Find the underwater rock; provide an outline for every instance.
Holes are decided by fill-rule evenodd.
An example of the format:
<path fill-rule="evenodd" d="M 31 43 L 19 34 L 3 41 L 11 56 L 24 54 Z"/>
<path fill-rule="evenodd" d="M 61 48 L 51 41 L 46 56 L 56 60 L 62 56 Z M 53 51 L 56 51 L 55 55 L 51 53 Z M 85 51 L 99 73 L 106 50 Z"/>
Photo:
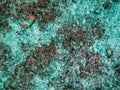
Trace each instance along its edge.
<path fill-rule="evenodd" d="M 101 72 L 101 60 L 99 55 L 96 54 L 92 56 L 91 57 L 88 62 L 90 63 L 87 65 L 87 66 L 97 70 L 99 72 Z"/>
<path fill-rule="evenodd" d="M 88 60 L 86 66 L 81 68 L 80 78 L 81 76 L 81 78 L 85 78 L 94 76 L 94 74 L 98 74 L 98 75 L 102 73 L 102 66 L 100 56 L 96 54 L 93 54 Z"/>
<path fill-rule="evenodd" d="M 67 70 L 65 74 L 66 77 L 70 77 L 72 74 L 73 73 Z"/>
<path fill-rule="evenodd" d="M 56 7 L 60 4 L 56 2 L 52 3 L 53 8 L 54 7 Z"/>
<path fill-rule="evenodd" d="M 113 50 L 111 49 L 107 49 L 106 52 L 106 56 L 109 58 L 107 59 L 112 58 L 114 57 L 113 54 Z"/>
<path fill-rule="evenodd" d="M 76 52 L 75 48 L 72 47 L 70 52 L 72 57 L 74 57 L 76 55 L 77 51 Z"/>
<path fill-rule="evenodd" d="M 120 2 L 120 0 L 112 0 L 112 1 L 118 3 L 116 2 Z"/>
<path fill-rule="evenodd" d="M 0 43 L 0 52 L 4 54 L 10 54 L 11 50 L 10 50 L 9 46 L 4 43 Z"/>
<path fill-rule="evenodd" d="M 11 51 L 11 50 L 8 45 L 7 45 L 4 43 L 0 43 L 0 70 L 7 71 L 8 67 L 10 64 L 12 60 Z"/>
<path fill-rule="evenodd" d="M 27 82 L 27 80 L 23 77 L 22 76 L 20 80 L 19 78 L 16 79 L 12 77 L 12 78 L 9 79 L 6 86 L 5 87 L 4 86 L 5 90 L 10 90 L 8 89 L 13 90 L 33 90 L 33 88 L 32 84 Z"/>
<path fill-rule="evenodd" d="M 13 0 L 11 1 L 12 0 L 7 0 L 7 1 L 5 0 L 5 2 L 5 3 L 0 4 L 1 9 L 0 10 L 1 11 L 0 14 L 2 24 L 1 22 L 0 25 L 3 27 L 0 27 L 2 31 L 3 30 L 8 27 L 5 27 L 2 25 L 4 21 L 4 23 L 8 22 L 9 17 L 10 19 L 10 20 L 14 21 L 22 19 L 20 20 L 26 20 L 28 15 L 32 12 L 34 11 L 36 16 L 36 18 L 38 21 L 41 28 L 45 28 L 46 24 L 50 21 L 54 19 L 55 19 L 56 16 L 58 16 L 58 10 L 57 12 L 58 5 L 56 6 L 47 7 L 47 6 L 49 2 L 49 0 L 39 0 L 38 3 L 33 2 L 29 3 L 27 3 L 20 1 L 18 2 Z M 42 7 L 46 7 L 47 8 L 42 8 Z M 9 28 L 9 30 L 7 29 L 9 32 L 10 30 Z M 4 17 L 3 15 L 4 12 Z M 5 21 L 2 20 L 4 19 Z M 14 5 L 14 9 L 13 7 Z M 6 26 L 8 26 L 7 24 Z M 43 14 L 44 13 L 46 14 Z M 12 17 L 14 18 L 11 18 Z"/>
<path fill-rule="evenodd" d="M 80 78 L 94 77 L 94 75 L 98 75 L 102 74 L 102 67 L 100 55 L 96 53 L 92 53 L 90 50 L 90 47 L 94 44 L 94 40 L 101 38 L 102 38 L 102 35 L 103 37 L 105 31 L 100 24 L 94 24 L 92 28 L 89 30 L 84 30 L 82 27 L 82 26 L 76 24 L 72 25 L 73 24 L 69 25 L 61 29 L 62 30 L 58 32 L 58 38 L 60 34 L 61 35 L 64 35 L 63 41 L 62 43 L 65 49 L 69 50 L 70 52 L 70 54 L 68 56 L 70 58 L 67 58 L 68 62 L 66 64 L 66 68 L 69 67 L 73 66 L 73 67 L 77 68 L 76 71 L 77 72 L 79 71 Z M 82 62 L 84 62 L 81 60 L 85 60 L 86 62 L 86 66 L 83 66 Z M 75 62 L 76 62 L 80 65 L 78 66 L 76 65 L 72 65 L 70 64 Z M 77 61 L 74 61 L 75 57 Z M 68 57 L 67 56 L 65 57 L 64 58 Z M 68 74 L 64 75 L 67 76 L 67 75 Z M 69 77 L 69 74 L 68 75 Z"/>
<path fill-rule="evenodd" d="M 95 90 L 102 90 L 102 85 L 101 87 L 99 86 L 100 87 L 95 87 Z"/>
<path fill-rule="evenodd" d="M 68 85 L 62 90 L 74 90 L 73 86 L 69 85 Z"/>
<path fill-rule="evenodd" d="M 29 43 L 25 43 L 21 42 L 19 44 L 18 42 L 20 49 L 24 52 L 30 52 L 31 49 L 29 48 L 33 46 Z"/>
<path fill-rule="evenodd" d="M 49 45 L 51 46 L 46 47 L 48 46 L 44 46 L 40 48 L 38 48 L 34 54 L 34 57 L 38 59 L 41 59 L 53 57 L 56 52 L 55 47 L 54 45 Z"/>
<path fill-rule="evenodd" d="M 0 10 L 1 12 L 6 11 L 4 12 L 8 11 L 8 5 L 10 2 L 10 0 L 4 0 L 0 5 Z"/>
<path fill-rule="evenodd" d="M 32 70 L 30 69 L 34 67 L 28 68 L 27 62 L 22 62 L 22 63 L 16 66 L 14 70 L 14 74 L 10 77 L 5 88 L 14 88 L 16 90 L 27 90 L 32 89 L 33 86 L 29 80 L 33 78 L 34 75 Z"/>
<path fill-rule="evenodd" d="M 42 71 L 47 67 L 48 67 L 51 61 L 51 59 L 54 55 L 56 52 L 55 47 L 52 43 L 50 46 L 44 46 L 40 48 L 40 47 L 35 50 L 32 54 L 33 55 L 30 55 L 26 57 L 26 61 L 23 62 L 15 67 L 14 72 L 14 73 L 10 79 L 10 83 L 8 83 L 7 88 L 10 86 L 13 88 L 15 88 L 17 90 L 28 90 L 32 88 L 33 86 L 30 81 L 35 75 L 45 76 L 44 72 Z"/>
<path fill-rule="evenodd" d="M 77 25 L 76 24 L 76 30 L 78 26 L 78 30 L 74 31 L 75 29 L 75 28 L 74 28 L 70 26 L 67 27 L 69 28 L 65 28 L 64 31 L 63 36 L 64 34 L 63 46 L 66 48 L 72 47 L 77 45 L 81 45 L 80 44 L 81 41 L 83 43 L 83 47 L 84 45 L 89 47 L 92 46 L 93 41 L 94 42 L 92 38 L 91 34 L 88 30 L 88 32 L 80 28 L 79 29 L 79 25 Z M 74 42 L 74 46 L 73 44 Z"/>
<path fill-rule="evenodd" d="M 58 11 L 55 9 L 58 7 L 50 6 L 52 7 L 47 7 L 47 5 L 49 2 L 49 0 L 39 0 L 38 3 L 33 3 L 35 2 L 29 3 L 25 3 L 24 2 L 22 3 L 23 2 L 19 3 L 14 2 L 16 3 L 15 7 L 16 5 L 16 11 L 15 9 L 16 13 L 12 13 L 15 15 L 13 15 L 15 18 L 24 19 L 26 20 L 28 15 L 32 12 L 34 11 L 36 16 L 36 18 L 38 21 L 41 28 L 45 28 L 45 26 L 48 22 L 52 20 L 57 16 L 58 16 Z M 42 8 L 45 7 L 47 8 Z"/>
<path fill-rule="evenodd" d="M 93 36 L 98 38 L 98 39 L 102 37 L 104 35 L 105 31 L 106 30 L 102 29 L 102 26 L 101 28 L 100 24 L 97 23 L 93 25 L 92 28 L 92 32 Z"/>
<path fill-rule="evenodd" d="M 42 15 L 44 19 L 45 22 L 47 22 L 54 19 L 57 15 L 56 13 L 50 13 L 44 12 Z"/>
<path fill-rule="evenodd" d="M 46 7 L 48 3 L 48 0 L 39 0 L 40 7 Z"/>
<path fill-rule="evenodd" d="M 119 63 L 114 66 L 115 72 L 115 73 L 119 78 L 120 76 L 120 63 Z"/>
<path fill-rule="evenodd" d="M 11 50 L 9 46 L 9 45 L 6 44 L 2 42 L 0 44 L 0 71 L 4 74 L 1 76 L 2 80 L 6 78 L 11 75 L 12 71 L 9 70 L 10 67 L 13 61 L 13 56 L 12 58 Z M 4 83 L 3 84 L 5 83 L 4 87 L 6 84 L 5 82 L 7 81 L 3 81 L 1 82 L 0 83 Z M 0 89 L 3 90 L 5 89 L 1 89 L 1 87 L 0 86 Z"/>
<path fill-rule="evenodd" d="M 98 13 L 99 15 L 99 11 L 98 10 L 94 10 L 93 13 L 97 15 Z"/>
<path fill-rule="evenodd" d="M 1 20 L 0 25 L 0 29 L 2 32 L 2 34 L 9 33 L 7 32 L 11 31 L 11 29 L 9 25 L 8 26 L 8 21 L 9 17 L 7 16 L 11 16 L 10 9 L 9 11 L 8 2 L 10 1 L 5 1 L 7 0 L 3 1 L 4 2 L 0 4 L 0 22 Z"/>
<path fill-rule="evenodd" d="M 112 7 L 112 3 L 110 2 L 105 2 L 103 5 L 104 9 L 111 9 Z"/>
<path fill-rule="evenodd" d="M 73 3 L 76 3 L 78 1 L 76 0 L 72 0 Z"/>
<path fill-rule="evenodd" d="M 68 0 L 62 0 L 62 2 L 66 2 Z"/>
<path fill-rule="evenodd" d="M 92 54 L 92 55 L 88 60 L 86 66 L 87 69 L 85 69 L 89 71 L 87 71 L 91 76 L 93 74 L 94 76 L 95 73 L 99 75 L 100 74 L 102 73 L 102 68 L 101 59 L 99 55 L 100 54 L 94 53 L 96 54 Z"/>
<path fill-rule="evenodd" d="M 0 5 L 0 11 L 3 12 L 7 9 L 6 8 L 5 4 L 1 4 L 3 5 Z"/>

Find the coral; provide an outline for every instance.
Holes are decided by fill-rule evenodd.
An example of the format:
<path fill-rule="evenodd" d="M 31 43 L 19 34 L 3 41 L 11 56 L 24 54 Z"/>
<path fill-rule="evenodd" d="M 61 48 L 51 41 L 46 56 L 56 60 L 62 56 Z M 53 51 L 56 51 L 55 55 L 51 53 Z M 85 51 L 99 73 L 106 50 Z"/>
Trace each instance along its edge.
<path fill-rule="evenodd" d="M 56 83 L 58 88 L 63 88 L 65 90 L 80 90 L 77 88 L 81 88 L 82 90 L 83 86 L 81 85 L 77 85 L 80 83 L 80 79 L 83 79 L 92 78 L 96 79 L 97 77 L 98 76 L 102 74 L 102 65 L 100 55 L 98 53 L 94 53 L 90 51 L 90 47 L 93 46 L 95 38 L 96 39 L 100 39 L 103 35 L 104 37 L 104 31 L 99 24 L 95 24 L 90 30 L 87 30 L 83 29 L 83 27 L 77 24 L 74 24 L 74 23 L 67 26 L 66 26 L 58 31 L 58 37 L 57 35 L 56 39 L 59 39 L 59 36 L 64 35 L 63 41 L 59 41 L 59 40 L 54 41 L 54 42 L 57 47 L 58 43 L 62 43 L 62 45 L 64 49 L 69 51 L 69 54 L 67 54 L 63 55 L 63 59 L 62 60 L 65 64 L 65 66 L 63 74 L 59 77 L 52 81 L 50 82 L 53 84 L 52 82 L 56 81 L 58 83 Z M 83 62 L 86 62 L 84 67 Z M 74 68 L 74 70 L 71 70 L 71 68 Z M 58 54 L 57 52 L 56 54 Z M 54 58 L 56 58 L 55 56 Z M 57 41 L 59 42 L 56 42 Z"/>
<path fill-rule="evenodd" d="M 39 0 L 39 3 L 41 7 L 46 7 L 48 3 L 48 0 Z"/>
<path fill-rule="evenodd" d="M 12 60 L 11 51 L 9 46 L 4 43 L 0 43 L 0 67 L 1 65 L 0 70 L 7 71 L 8 70 L 8 66 L 9 66 Z"/>
<path fill-rule="evenodd" d="M 97 37 L 95 38 L 99 39 L 104 35 L 105 31 L 102 27 L 101 29 L 102 26 L 98 23 L 97 23 L 92 26 L 92 31 L 93 37 Z"/>
<path fill-rule="evenodd" d="M 91 57 L 90 55 L 87 61 L 87 63 L 85 67 L 83 67 L 83 70 L 81 67 L 81 71 L 80 76 L 83 77 L 91 77 L 95 75 L 93 74 L 101 74 L 102 72 L 102 66 L 100 56 L 99 57 L 96 53 L 94 56 L 94 53 Z"/>
<path fill-rule="evenodd" d="M 18 42 L 20 49 L 24 52 L 30 52 L 32 50 L 29 48 L 33 46 L 29 43 L 25 43 L 21 42 L 19 44 Z"/>
<path fill-rule="evenodd" d="M 17 5 L 22 7 L 20 8 L 16 8 L 16 13 L 15 17 L 17 18 L 26 19 L 27 15 L 29 15 L 33 10 L 35 13 L 36 17 L 39 22 L 39 24 L 41 28 L 44 27 L 45 27 L 45 26 L 48 22 L 52 20 L 57 16 L 58 16 L 57 12 L 58 13 L 56 9 L 53 9 L 53 7 L 49 8 L 46 8 L 47 4 L 48 2 L 49 4 L 48 0 L 44 0 L 44 3 L 43 0 L 41 0 L 37 3 L 29 3 L 31 4 L 21 3 Z M 43 23 L 46 22 L 46 24 Z"/>
<path fill-rule="evenodd" d="M 79 46 L 87 48 L 90 47 L 94 44 L 94 40 L 97 39 L 101 38 L 104 34 L 105 32 L 105 30 L 101 28 L 102 27 L 98 24 L 96 24 L 90 29 L 92 30 L 84 30 L 81 26 L 77 25 L 72 26 L 74 25 L 69 25 L 66 27 L 65 27 L 63 31 L 65 32 L 61 33 L 63 32 L 58 32 L 58 34 L 63 34 L 64 35 L 63 46 L 66 48 L 70 48 L 71 52 L 76 50 L 73 48 L 76 46 L 77 46 L 81 45 Z"/>
<path fill-rule="evenodd" d="M 112 3 L 110 2 L 105 2 L 103 5 L 104 9 L 111 9 L 112 7 Z"/>
<path fill-rule="evenodd" d="M 38 59 L 38 60 L 41 59 L 49 58 L 53 56 L 56 52 L 55 50 L 55 46 L 53 45 L 48 46 L 50 47 L 43 46 L 43 47 L 39 49 L 40 48 L 36 49 L 36 52 L 34 53 L 34 57 Z"/>
<path fill-rule="evenodd" d="M 74 90 L 73 87 L 74 86 L 68 85 L 62 90 Z"/>
<path fill-rule="evenodd" d="M 34 90 L 38 86 L 38 90 L 43 84 L 42 90 L 44 89 L 57 90 L 102 90 L 100 89 L 106 90 L 119 89 L 120 79 L 120 70 L 119 59 L 120 61 L 119 52 L 119 43 L 118 45 L 119 38 L 119 34 L 116 32 L 119 32 L 119 23 L 117 23 L 118 25 L 112 24 L 118 22 L 119 22 L 119 14 L 117 14 L 117 10 L 113 9 L 119 9 L 119 0 L 111 0 L 107 1 L 103 0 L 86 0 L 88 1 L 80 0 L 37 0 L 39 1 L 33 0 L 3 0 L 0 4 L 0 33 L 0 40 L 5 40 L 5 43 L 1 42 L 0 45 L 0 80 L 1 90 Z M 31 27 L 31 31 L 26 31 L 27 35 L 25 35 L 18 37 L 13 36 L 11 39 L 11 37 L 14 31 L 10 33 L 11 29 L 12 28 L 8 25 L 8 21 L 13 21 L 14 25 L 10 25 L 13 26 L 18 27 L 16 24 L 20 24 L 23 23 L 18 21 L 26 20 L 28 15 L 33 11 L 34 11 L 37 19 L 33 26 Z M 41 45 L 41 41 L 42 43 L 47 42 L 48 37 L 52 43 L 46 43 L 49 45 Z M 25 56 L 23 61 L 18 57 L 24 56 Z M 7 38 L 1 36 L 1 34 L 7 35 Z M 44 41 L 40 40 L 40 38 L 45 38 Z M 39 45 L 36 43 L 39 38 Z M 116 16 L 111 14 L 113 11 Z M 32 83 L 32 80 L 36 80 L 36 81 Z M 116 42 L 116 35 L 118 40 Z M 38 30 L 45 29 L 42 31 Z M 32 3 L 27 3 L 30 1 Z M 28 36 L 30 32 L 30 37 Z M 16 60 L 20 60 L 21 61 L 16 61 Z M 6 45 L 9 44 L 10 46 Z"/>
<path fill-rule="evenodd" d="M 120 2 L 120 0 L 111 0 L 114 2 Z"/>
<path fill-rule="evenodd" d="M 115 73 L 119 78 L 120 76 L 120 64 L 119 63 L 114 66 L 115 72 Z"/>
<path fill-rule="evenodd" d="M 44 46 L 40 48 L 37 48 L 32 54 L 34 55 L 30 55 L 25 59 L 27 59 L 26 61 L 21 63 L 22 64 L 17 65 L 15 69 L 14 68 L 14 73 L 10 79 L 8 85 L 6 85 L 6 88 L 11 88 L 9 87 L 14 88 L 20 90 L 30 90 L 28 89 L 32 90 L 33 85 L 32 84 L 30 81 L 35 75 L 40 75 L 41 77 L 45 75 L 43 71 L 46 67 L 48 67 L 51 61 L 51 59 L 54 55 L 56 53 L 55 48 L 56 47 L 52 44 L 49 46 Z"/>
<path fill-rule="evenodd" d="M 0 32 L 1 30 L 3 34 L 4 32 L 4 34 L 10 32 L 11 31 L 11 27 L 9 26 L 7 20 L 8 22 L 8 16 L 11 16 L 9 7 L 8 6 L 9 1 L 7 1 L 5 0 L 4 2 L 0 4 L 0 22 L 1 20 L 0 25 Z"/>
<path fill-rule="evenodd" d="M 47 0 L 39 0 L 38 3 L 33 2 L 31 3 L 19 2 L 12 0 L 13 1 L 7 0 L 9 1 L 4 1 L 4 2 L 0 4 L 0 18 L 1 16 L 0 21 L 1 19 L 0 25 L 1 25 L 0 29 L 3 30 L 4 28 L 4 34 L 9 32 L 10 30 L 11 32 L 11 28 L 8 24 L 8 19 L 10 19 L 14 21 L 19 20 L 21 20 L 22 21 L 23 19 L 26 20 L 28 15 L 32 12 L 34 11 L 36 15 L 37 20 L 38 20 L 41 27 L 42 28 L 44 28 L 47 23 L 46 24 L 43 22 L 48 22 L 52 20 L 57 16 L 58 16 L 57 12 L 58 13 L 56 9 L 55 10 L 55 7 L 53 11 L 53 6 L 49 8 L 47 7 L 48 3 L 51 3 Z M 12 7 L 13 5 L 14 7 L 14 8 Z M 4 13 L 4 17 L 3 15 Z M 18 22 L 20 23 L 22 22 L 20 22 Z M 12 17 L 14 18 L 11 18 Z"/>
<path fill-rule="evenodd" d="M 108 59 L 112 58 L 110 59 L 114 58 L 114 53 L 112 52 L 115 52 L 111 49 L 110 48 L 106 49 L 106 55 Z"/>
<path fill-rule="evenodd" d="M 46 23 L 47 22 L 53 20 L 57 15 L 58 14 L 54 13 L 49 14 L 48 12 L 44 12 L 42 15 Z"/>

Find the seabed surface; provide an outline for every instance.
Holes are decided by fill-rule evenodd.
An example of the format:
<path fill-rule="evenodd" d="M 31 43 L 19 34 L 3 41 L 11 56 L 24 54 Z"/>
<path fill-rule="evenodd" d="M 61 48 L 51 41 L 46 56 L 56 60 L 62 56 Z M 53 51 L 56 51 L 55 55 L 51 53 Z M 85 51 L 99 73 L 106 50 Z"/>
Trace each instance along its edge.
<path fill-rule="evenodd" d="M 120 90 L 120 0 L 0 0 L 0 90 Z M 22 29 L 23 22 L 27 20 L 27 16 L 33 11 L 34 11 L 36 15 L 36 20 L 31 27 L 28 28 L 24 33 L 19 36 L 16 35 L 15 32 Z"/>

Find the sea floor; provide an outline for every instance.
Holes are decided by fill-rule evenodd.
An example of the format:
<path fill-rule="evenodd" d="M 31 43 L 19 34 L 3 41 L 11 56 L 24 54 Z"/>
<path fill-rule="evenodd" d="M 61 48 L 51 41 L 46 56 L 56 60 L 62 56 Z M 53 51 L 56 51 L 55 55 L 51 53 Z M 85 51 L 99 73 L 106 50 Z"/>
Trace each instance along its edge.
<path fill-rule="evenodd" d="M 0 62 L 0 90 L 120 90 L 120 27 L 120 0 L 0 0 Z M 20 35 L 16 35 L 16 30 L 23 30 L 23 23 L 27 20 L 27 16 L 33 11 L 35 12 L 36 18 L 35 22 L 25 31 Z"/>

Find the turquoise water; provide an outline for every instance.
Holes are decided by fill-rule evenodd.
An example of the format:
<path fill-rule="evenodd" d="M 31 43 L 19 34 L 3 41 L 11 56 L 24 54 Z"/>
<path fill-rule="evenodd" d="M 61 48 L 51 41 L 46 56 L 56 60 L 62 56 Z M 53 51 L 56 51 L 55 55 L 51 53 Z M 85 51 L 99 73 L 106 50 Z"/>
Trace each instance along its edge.
<path fill-rule="evenodd" d="M 3 16 L 0 19 L 2 21 L 0 29 L 0 86 L 0 90 L 98 90 L 96 89 L 103 90 L 119 90 L 120 88 L 120 43 L 120 34 L 119 36 L 120 30 L 119 28 L 120 24 L 120 0 L 84 0 L 86 1 L 80 0 L 49 0 L 49 1 L 46 7 L 39 7 L 39 0 L 11 0 L 6 6 L 6 12 L 1 8 L 0 16 Z M 23 6 L 19 6 L 23 1 L 26 5 L 30 5 L 35 4 L 37 8 L 35 8 L 37 15 L 37 19 L 32 26 L 27 29 L 23 34 L 19 36 L 15 35 L 15 31 L 23 29 L 21 25 L 26 18 L 25 18 L 30 11 L 26 12 L 22 12 L 17 15 L 17 10 L 19 11 Z M 53 19 L 46 22 L 41 15 L 44 11 L 49 12 L 56 11 L 59 15 Z M 3 26 L 4 22 L 7 22 L 7 26 Z M 2 7 L 3 0 L 0 2 Z M 10 12 L 8 15 L 7 11 Z"/>

